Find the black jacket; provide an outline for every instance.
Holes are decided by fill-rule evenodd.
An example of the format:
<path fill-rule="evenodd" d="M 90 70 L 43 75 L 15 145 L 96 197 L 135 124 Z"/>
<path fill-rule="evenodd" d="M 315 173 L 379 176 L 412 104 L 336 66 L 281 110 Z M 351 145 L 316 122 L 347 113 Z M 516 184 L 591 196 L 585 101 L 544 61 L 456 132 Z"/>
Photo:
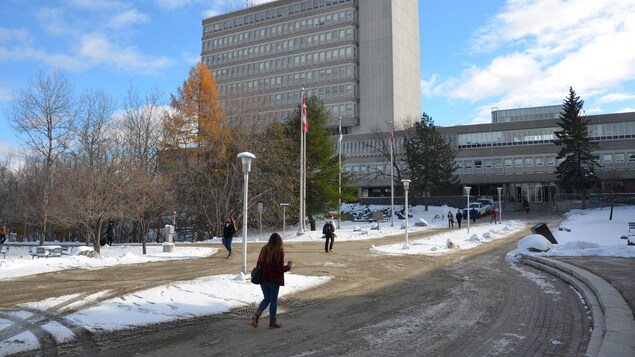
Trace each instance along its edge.
<path fill-rule="evenodd" d="M 230 222 L 225 222 L 225 225 L 223 231 L 223 237 L 226 238 L 232 238 L 234 235 L 236 231 L 233 224 Z"/>

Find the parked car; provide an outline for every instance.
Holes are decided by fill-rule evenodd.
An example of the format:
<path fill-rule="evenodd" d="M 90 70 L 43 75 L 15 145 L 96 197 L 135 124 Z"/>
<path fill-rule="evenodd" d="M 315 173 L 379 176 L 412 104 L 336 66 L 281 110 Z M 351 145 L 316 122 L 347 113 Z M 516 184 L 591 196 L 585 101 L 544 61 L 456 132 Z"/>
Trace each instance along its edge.
<path fill-rule="evenodd" d="M 478 202 L 482 204 L 485 208 L 485 214 L 487 215 L 490 213 L 491 209 L 495 207 L 494 203 L 492 199 L 482 198 L 483 199 L 478 199 L 474 202 Z"/>
<path fill-rule="evenodd" d="M 479 202 L 471 202 L 469 206 L 469 210 L 466 208 L 463 209 L 463 217 L 470 218 L 469 211 L 473 210 L 474 208 L 477 212 L 477 218 L 479 218 L 486 215 L 485 207 Z"/>

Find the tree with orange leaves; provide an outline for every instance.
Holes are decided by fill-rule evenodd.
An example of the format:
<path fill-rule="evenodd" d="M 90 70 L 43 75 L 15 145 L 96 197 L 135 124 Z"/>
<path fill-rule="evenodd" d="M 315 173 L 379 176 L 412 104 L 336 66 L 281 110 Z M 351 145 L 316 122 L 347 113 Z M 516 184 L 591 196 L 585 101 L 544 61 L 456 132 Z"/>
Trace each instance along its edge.
<path fill-rule="evenodd" d="M 176 94 L 171 95 L 171 109 L 165 115 L 163 126 L 163 149 L 161 161 L 165 172 L 172 175 L 172 185 L 176 199 L 176 209 L 187 214 L 189 222 L 196 222 L 200 239 L 211 238 L 206 234 L 214 234 L 226 217 L 233 214 L 232 209 L 237 205 L 235 191 L 240 188 L 239 175 L 233 145 L 233 134 L 229 126 L 225 121 L 213 75 L 206 65 L 200 62 L 190 70 L 188 78 L 177 90 Z M 180 201 L 184 206 L 178 207 Z"/>
<path fill-rule="evenodd" d="M 224 126 L 224 117 L 220 104 L 218 91 L 212 73 L 204 63 L 200 62 L 190 70 L 188 79 L 177 90 L 177 95 L 171 94 L 171 105 L 172 109 L 166 116 L 164 123 L 164 143 L 167 149 L 184 148 L 207 148 L 211 146 L 224 151 L 226 147 L 226 140 L 230 138 L 229 130 Z M 226 154 L 223 152 L 218 152 L 215 154 Z"/>

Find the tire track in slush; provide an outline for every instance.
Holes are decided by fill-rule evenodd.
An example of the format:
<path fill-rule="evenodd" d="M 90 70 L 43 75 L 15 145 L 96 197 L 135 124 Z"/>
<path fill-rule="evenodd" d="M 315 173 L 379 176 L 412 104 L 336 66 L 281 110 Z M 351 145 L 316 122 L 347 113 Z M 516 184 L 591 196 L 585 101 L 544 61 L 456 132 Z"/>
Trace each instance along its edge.
<path fill-rule="evenodd" d="M 30 332 L 35 338 L 39 346 L 38 350 L 24 350 L 28 355 L 47 356 L 51 356 L 64 355 L 73 351 L 80 352 L 85 355 L 97 355 L 98 353 L 94 346 L 91 333 L 87 330 L 69 321 L 62 316 L 52 312 L 31 308 L 22 307 L 20 308 L 0 308 L 0 319 L 5 319 L 13 324 L 5 329 L 0 330 L 0 341 L 8 340 L 25 332 Z M 55 322 L 65 328 L 72 332 L 73 338 L 66 341 L 57 341 L 53 333 L 47 330 L 46 326 L 51 322 Z M 18 316 L 22 311 L 30 314 L 27 318 L 22 318 Z"/>

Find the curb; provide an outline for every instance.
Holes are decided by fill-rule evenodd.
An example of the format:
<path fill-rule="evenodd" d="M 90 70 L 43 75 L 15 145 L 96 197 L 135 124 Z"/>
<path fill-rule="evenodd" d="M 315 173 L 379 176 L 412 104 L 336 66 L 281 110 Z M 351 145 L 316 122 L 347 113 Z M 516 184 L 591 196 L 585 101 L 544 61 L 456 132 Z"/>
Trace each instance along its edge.
<path fill-rule="evenodd" d="M 571 264 L 548 258 L 528 255 L 521 255 L 519 261 L 524 264 L 529 265 L 547 272 L 567 282 L 576 288 L 584 297 L 591 312 L 593 320 L 593 329 L 588 347 L 585 356 L 605 356 L 609 357 L 618 356 L 635 356 L 635 320 L 631 310 L 617 290 L 602 278 L 590 272 Z"/>

